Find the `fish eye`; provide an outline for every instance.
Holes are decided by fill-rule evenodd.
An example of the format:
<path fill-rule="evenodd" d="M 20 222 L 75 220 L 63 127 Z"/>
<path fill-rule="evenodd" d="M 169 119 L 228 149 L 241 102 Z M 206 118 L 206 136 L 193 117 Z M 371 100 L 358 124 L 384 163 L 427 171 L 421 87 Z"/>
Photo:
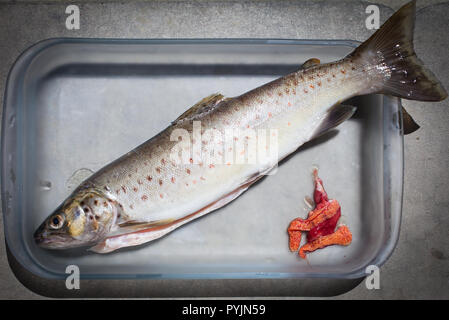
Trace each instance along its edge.
<path fill-rule="evenodd" d="M 49 226 L 53 229 L 59 229 L 63 226 L 64 220 L 62 216 L 58 214 L 52 217 L 49 222 Z"/>

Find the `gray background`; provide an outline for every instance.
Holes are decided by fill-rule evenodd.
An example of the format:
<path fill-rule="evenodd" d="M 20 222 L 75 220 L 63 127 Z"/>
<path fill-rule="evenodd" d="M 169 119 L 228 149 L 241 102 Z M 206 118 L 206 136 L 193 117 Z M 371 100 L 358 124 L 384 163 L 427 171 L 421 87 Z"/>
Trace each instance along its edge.
<path fill-rule="evenodd" d="M 51 1 L 0 1 L 0 89 L 3 94 L 8 71 L 14 61 L 22 51 L 39 40 L 54 37 L 158 38 L 284 38 L 307 39 L 349 39 L 363 41 L 373 32 L 364 26 L 366 1 L 205 1 L 190 2 L 174 1 L 110 2 L 79 1 L 73 2 Z M 309 287 L 309 295 L 320 295 L 320 288 L 326 288 L 328 295 L 334 295 L 357 287 L 335 298 L 340 299 L 426 298 L 449 299 L 449 196 L 447 192 L 449 181 L 448 163 L 449 159 L 448 132 L 449 114 L 446 110 L 449 100 L 438 103 L 402 102 L 409 112 L 421 126 L 420 130 L 405 137 L 405 176 L 403 217 L 399 242 L 393 254 L 381 270 L 381 290 L 367 290 L 363 281 L 357 285 L 358 281 L 340 283 L 324 280 L 302 281 L 267 280 L 209 281 L 191 280 L 180 281 L 158 280 L 126 280 L 114 281 L 86 280 L 81 282 L 81 290 L 68 296 L 108 296 L 118 288 L 132 296 L 200 296 L 204 297 L 227 296 L 282 296 L 292 298 L 306 294 L 302 287 Z M 443 83 L 449 89 L 449 68 L 448 47 L 449 3 L 445 1 L 419 0 L 415 33 L 415 47 L 418 55 Z M 30 287 L 40 286 L 39 291 L 50 296 L 65 287 L 63 282 L 42 281 L 25 272 L 12 261 L 8 264 L 5 242 L 0 242 L 0 298 L 43 298 L 25 287 L 17 278 Z M 65 7 L 69 4 L 78 4 L 81 12 L 81 30 L 65 30 Z M 378 1 L 382 22 L 405 1 Z M 2 218 L 0 214 L 0 237 L 4 240 Z M 0 103 L 4 104 L 2 93 Z"/>

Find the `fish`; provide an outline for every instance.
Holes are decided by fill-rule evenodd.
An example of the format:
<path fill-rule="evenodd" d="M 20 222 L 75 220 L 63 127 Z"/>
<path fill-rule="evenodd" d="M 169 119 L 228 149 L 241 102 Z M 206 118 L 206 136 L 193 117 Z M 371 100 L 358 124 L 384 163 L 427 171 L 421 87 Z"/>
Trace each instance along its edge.
<path fill-rule="evenodd" d="M 301 145 L 333 129 L 353 115 L 355 107 L 340 103 L 354 96 L 378 93 L 412 100 L 429 101 L 441 101 L 447 97 L 447 92 L 433 74 L 417 57 L 413 48 L 413 37 L 416 2 L 411 1 L 399 9 L 368 39 L 341 60 L 323 64 L 316 58 L 310 59 L 294 72 L 234 97 L 226 97 L 217 93 L 203 99 L 185 112 L 158 134 L 101 169 L 81 183 L 42 223 L 33 234 L 36 244 L 47 249 L 63 249 L 86 246 L 95 253 L 109 253 L 121 248 L 141 245 L 164 236 L 176 229 L 221 207 L 237 198 L 259 179 L 275 170 L 278 162 L 297 150 Z M 241 162 L 234 160 L 243 153 L 246 160 Z M 256 157 L 248 149 L 255 150 Z M 255 139 L 258 147 L 253 148 Z"/>

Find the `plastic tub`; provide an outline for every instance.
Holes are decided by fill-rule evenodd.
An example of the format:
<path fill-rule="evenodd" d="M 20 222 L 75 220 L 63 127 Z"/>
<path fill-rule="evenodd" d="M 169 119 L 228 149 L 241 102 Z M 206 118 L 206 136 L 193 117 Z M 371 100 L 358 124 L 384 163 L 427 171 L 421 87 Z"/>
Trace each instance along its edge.
<path fill-rule="evenodd" d="M 149 244 L 104 255 L 87 252 L 85 248 L 57 251 L 44 250 L 35 245 L 32 235 L 38 224 L 88 175 L 156 134 L 190 106 L 211 93 L 220 92 L 226 96 L 235 96 L 296 69 L 307 59 L 314 57 L 326 62 L 342 58 L 358 44 L 350 41 L 249 40 L 130 40 L 52 39 L 36 44 L 21 55 L 10 72 L 5 97 L 2 132 L 2 193 L 5 233 L 8 246 L 15 258 L 24 268 L 43 278 L 63 278 L 67 264 L 79 266 L 82 278 L 128 278 L 141 277 L 184 278 L 284 278 L 310 277 L 355 278 L 364 276 L 366 266 L 383 264 L 394 249 L 399 233 L 401 213 L 403 178 L 403 142 L 401 130 L 402 118 L 399 99 L 380 95 L 369 95 L 353 99 L 350 103 L 359 107 L 356 115 L 333 131 L 301 148 L 281 164 L 275 175 L 268 176 L 230 204 L 173 232 L 167 236 Z M 330 198 L 336 198 L 342 205 L 342 222 L 348 225 L 353 234 L 353 243 L 347 247 L 332 246 L 308 255 L 308 262 L 288 250 L 287 226 L 293 218 L 306 216 L 308 211 L 302 199 L 313 192 L 311 172 L 313 166 L 318 166 Z"/>

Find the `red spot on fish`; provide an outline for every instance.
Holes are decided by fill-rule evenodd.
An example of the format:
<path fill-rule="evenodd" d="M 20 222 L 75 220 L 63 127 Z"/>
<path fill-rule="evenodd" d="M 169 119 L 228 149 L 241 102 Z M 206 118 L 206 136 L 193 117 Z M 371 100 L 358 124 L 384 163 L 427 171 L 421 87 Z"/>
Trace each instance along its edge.
<path fill-rule="evenodd" d="M 268 117 L 272 117 L 272 116 L 271 112 L 268 112 Z"/>
<path fill-rule="evenodd" d="M 353 66 L 350 68 L 353 70 L 357 69 Z"/>
<path fill-rule="evenodd" d="M 163 198 L 163 194 L 159 194 L 160 198 Z"/>
<path fill-rule="evenodd" d="M 141 199 L 144 201 L 148 200 L 148 196 L 146 195 L 142 195 Z"/>
<path fill-rule="evenodd" d="M 331 79 L 329 78 L 326 79 L 328 80 L 326 81 L 331 82 Z"/>
<path fill-rule="evenodd" d="M 294 86 L 297 86 L 298 84 L 298 80 L 296 79 L 295 78 L 293 82 Z"/>
<path fill-rule="evenodd" d="M 211 165 L 210 163 L 209 168 L 211 168 L 211 169 L 215 167 L 212 163 Z"/>
<path fill-rule="evenodd" d="M 234 141 L 238 141 L 238 138 L 236 137 L 234 137 Z"/>
<path fill-rule="evenodd" d="M 288 122 L 288 126 L 292 125 L 290 124 L 292 123 Z"/>
<path fill-rule="evenodd" d="M 200 179 L 204 181 L 205 180 L 207 180 L 205 178 L 201 176 Z"/>
<path fill-rule="evenodd" d="M 245 127 L 249 129 L 250 127 L 250 125 L 248 125 Z"/>
<path fill-rule="evenodd" d="M 120 189 L 117 189 L 116 192 L 116 194 L 119 194 L 120 193 Z"/>
<path fill-rule="evenodd" d="M 316 84 L 319 86 L 321 86 L 322 85 L 321 81 Z"/>
<path fill-rule="evenodd" d="M 332 77 L 335 78 L 337 76 L 334 74 L 332 74 Z"/>
<path fill-rule="evenodd" d="M 126 193 L 126 189 L 125 186 L 121 186 L 121 190 L 122 189 L 124 193 Z"/>
<path fill-rule="evenodd" d="M 187 174 L 191 174 L 191 170 L 190 169 L 186 169 Z"/>
<path fill-rule="evenodd" d="M 98 204 L 98 200 L 94 200 L 94 205 L 97 206 Z"/>
<path fill-rule="evenodd" d="M 288 102 L 288 106 L 292 107 L 290 106 L 292 106 L 291 102 Z"/>
<path fill-rule="evenodd" d="M 304 89 L 304 91 L 303 89 L 304 93 L 306 93 L 307 95 L 308 91 L 309 90 Z"/>
<path fill-rule="evenodd" d="M 289 94 L 290 91 L 289 88 L 285 88 L 285 93 L 288 94 Z"/>
<path fill-rule="evenodd" d="M 295 96 L 296 94 L 296 89 L 293 89 L 292 92 Z"/>
<path fill-rule="evenodd" d="M 130 209 L 134 209 L 134 206 L 132 204 L 128 207 L 130 207 Z"/>
<path fill-rule="evenodd" d="M 194 185 L 195 184 L 198 182 L 195 180 L 192 181 Z"/>
<path fill-rule="evenodd" d="M 280 97 L 283 95 L 282 92 L 279 91 L 278 94 L 279 98 Z"/>
<path fill-rule="evenodd" d="M 193 159 L 191 158 L 190 157 L 189 161 L 192 165 L 193 163 Z"/>
<path fill-rule="evenodd" d="M 160 178 L 159 183 L 159 185 L 162 186 L 163 182 Z"/>
<path fill-rule="evenodd" d="M 314 89 L 314 86 L 313 85 L 309 85 L 310 88 L 313 89 Z"/>
<path fill-rule="evenodd" d="M 165 159 L 161 159 L 161 164 L 164 165 L 166 164 L 166 160 Z"/>
<path fill-rule="evenodd" d="M 144 183 L 139 179 L 138 178 L 137 182 L 140 186 L 141 185 Z"/>
<path fill-rule="evenodd" d="M 152 181 L 152 177 L 151 176 L 147 176 L 147 178 L 145 178 L 149 181 Z"/>
<path fill-rule="evenodd" d="M 104 201 L 103 204 L 103 205 L 106 209 L 108 205 L 106 201 Z"/>
<path fill-rule="evenodd" d="M 161 171 L 161 170 L 158 166 L 156 169 L 157 173 L 160 173 Z"/>
<path fill-rule="evenodd" d="M 175 178 L 173 177 L 171 177 L 171 182 L 174 183 L 175 183 Z"/>
<path fill-rule="evenodd" d="M 346 72 L 343 68 L 341 71 L 342 74 L 345 74 Z"/>
<path fill-rule="evenodd" d="M 131 178 L 133 176 L 130 174 L 128 174 L 128 177 Z"/>
<path fill-rule="evenodd" d="M 136 192 L 138 191 L 138 188 L 137 187 L 133 187 L 133 191 Z"/>
<path fill-rule="evenodd" d="M 262 105 L 263 101 L 262 99 L 258 99 L 257 101 L 260 105 L 261 103 Z"/>

